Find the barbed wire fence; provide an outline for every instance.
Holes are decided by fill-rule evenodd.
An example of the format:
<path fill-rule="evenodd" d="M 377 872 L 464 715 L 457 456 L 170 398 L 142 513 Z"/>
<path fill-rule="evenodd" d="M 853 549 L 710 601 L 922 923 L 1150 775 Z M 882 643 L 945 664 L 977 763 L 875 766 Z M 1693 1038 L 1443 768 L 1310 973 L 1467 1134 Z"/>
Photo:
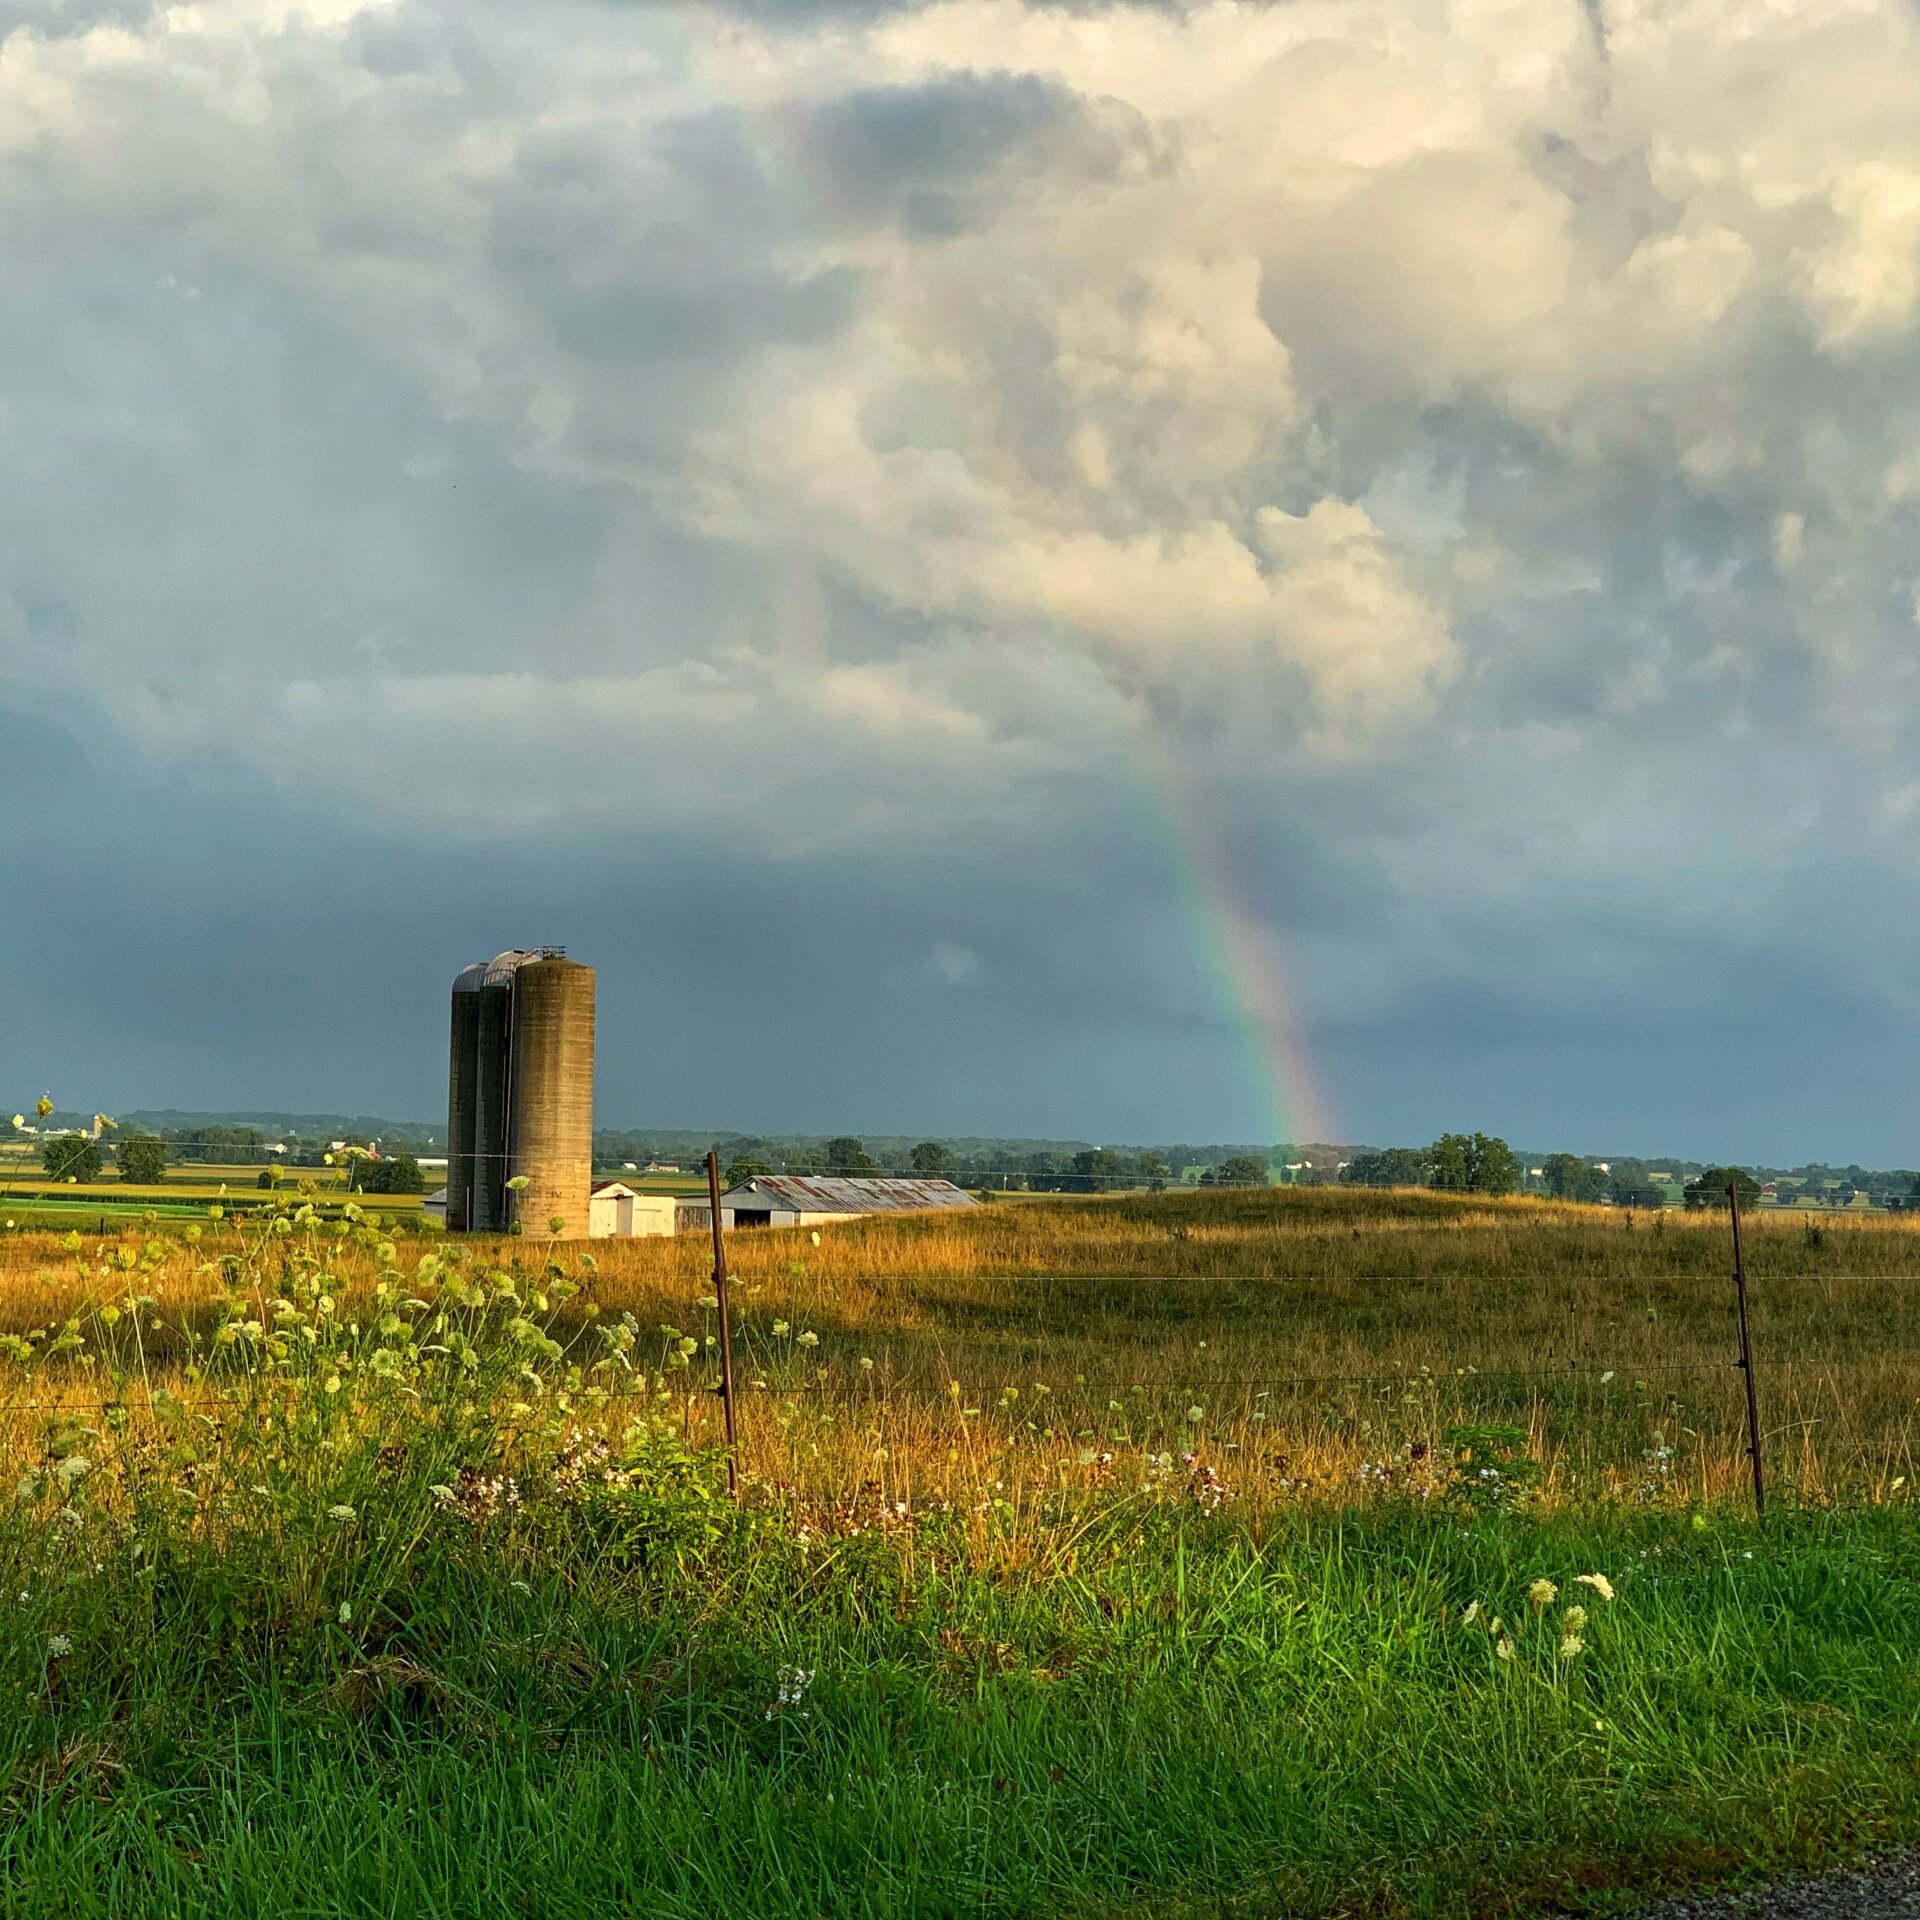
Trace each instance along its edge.
<path fill-rule="evenodd" d="M 1649 1383 L 1696 1382 L 1708 1387 L 1740 1383 L 1746 1400 L 1748 1452 L 1755 1469 L 1755 1507 L 1764 1515 L 1763 1436 L 1756 1397 L 1759 1368 L 1781 1380 L 1886 1374 L 1888 1357 L 1822 1351 L 1783 1325 L 1767 1328 L 1786 1351 L 1773 1360 L 1756 1361 L 1745 1296 L 1746 1277 L 1738 1236 L 1742 1218 L 1736 1194 L 1718 1216 L 1730 1225 L 1729 1306 L 1737 1304 L 1738 1331 L 1726 1360 L 1646 1360 L 1628 1353 L 1535 1365 L 1396 1366 L 1390 1373 L 1345 1367 L 1328 1370 L 1227 1374 L 1196 1366 L 1192 1387 L 1163 1381 L 1130 1390 L 1145 1401 L 1173 1403 L 1203 1387 L 1216 1414 L 1229 1403 L 1245 1418 L 1263 1401 L 1312 1394 L 1451 1393 L 1457 1397 L 1608 1387 L 1644 1392 Z M 1863 1269 L 1802 1265 L 1765 1269 L 1761 1277 L 1768 1285 L 1812 1281 L 1829 1288 L 1838 1281 L 1873 1286 L 1920 1281 L 1920 1268 L 1897 1266 Z M 0 1410 L 64 1416 L 126 1412 L 133 1403 L 123 1390 L 104 1397 L 62 1390 L 44 1399 L 9 1399 L 0 1392 Z M 199 1415 L 233 1404 L 235 1385 L 210 1378 L 186 1393 L 169 1386 L 164 1397 L 174 1406 Z M 848 1385 L 823 1378 L 753 1383 L 780 1398 L 846 1397 Z M 888 1372 L 888 1385 L 906 1393 L 937 1394 L 940 1385 L 932 1373 L 913 1367 Z M 1431 1275 L 1380 1271 L 1346 1276 L 1362 1287 L 1430 1280 Z M 1509 1277 L 1549 1279 L 1564 1271 L 1546 1264 L 1509 1271 Z M 1644 1278 L 1699 1279 L 1700 1269 L 1692 1268 Z M 258 1207 L 286 1206 L 288 1195 L 262 1195 Z M 112 1238 L 101 1216 L 101 1238 Z"/>

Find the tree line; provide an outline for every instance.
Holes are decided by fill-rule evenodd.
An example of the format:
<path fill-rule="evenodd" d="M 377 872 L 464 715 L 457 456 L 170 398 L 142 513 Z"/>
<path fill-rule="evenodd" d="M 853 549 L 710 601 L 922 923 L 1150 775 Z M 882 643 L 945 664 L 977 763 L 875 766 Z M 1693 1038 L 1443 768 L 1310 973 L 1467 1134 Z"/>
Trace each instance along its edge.
<path fill-rule="evenodd" d="M 714 1144 L 730 1186 L 761 1175 L 852 1177 L 891 1176 L 946 1179 L 975 1190 L 1090 1193 L 1122 1188 L 1163 1189 L 1179 1180 L 1179 1170 L 1162 1152 L 1098 1147 L 1063 1153 L 960 1153 L 947 1143 L 932 1138 L 892 1152 L 876 1154 L 857 1136 L 834 1136 L 818 1149 L 751 1139 Z M 1201 1169 L 1199 1183 L 1205 1186 L 1263 1186 L 1269 1183 L 1269 1164 L 1262 1154 L 1229 1154 Z"/>

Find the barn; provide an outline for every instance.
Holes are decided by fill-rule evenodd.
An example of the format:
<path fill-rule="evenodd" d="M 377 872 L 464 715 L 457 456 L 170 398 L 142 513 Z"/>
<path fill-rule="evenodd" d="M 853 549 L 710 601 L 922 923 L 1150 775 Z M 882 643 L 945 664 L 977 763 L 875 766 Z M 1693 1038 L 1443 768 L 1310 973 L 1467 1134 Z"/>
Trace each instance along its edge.
<path fill-rule="evenodd" d="M 722 1224 L 727 1228 L 812 1226 L 885 1212 L 912 1212 L 974 1207 L 980 1203 L 948 1180 L 927 1178 L 764 1175 L 751 1178 L 721 1196 Z"/>

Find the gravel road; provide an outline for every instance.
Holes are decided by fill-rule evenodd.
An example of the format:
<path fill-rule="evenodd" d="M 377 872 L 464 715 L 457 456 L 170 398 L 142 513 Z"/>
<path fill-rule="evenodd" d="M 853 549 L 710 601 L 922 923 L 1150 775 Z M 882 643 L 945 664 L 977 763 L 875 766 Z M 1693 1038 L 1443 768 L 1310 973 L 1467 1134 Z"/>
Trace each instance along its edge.
<path fill-rule="evenodd" d="M 1636 1920 L 1911 1920 L 1920 1920 L 1920 1853 L 1900 1853 L 1874 1857 L 1854 1867 L 1808 1877 L 1795 1877 L 1736 1892 L 1666 1900 L 1639 1910 Z"/>

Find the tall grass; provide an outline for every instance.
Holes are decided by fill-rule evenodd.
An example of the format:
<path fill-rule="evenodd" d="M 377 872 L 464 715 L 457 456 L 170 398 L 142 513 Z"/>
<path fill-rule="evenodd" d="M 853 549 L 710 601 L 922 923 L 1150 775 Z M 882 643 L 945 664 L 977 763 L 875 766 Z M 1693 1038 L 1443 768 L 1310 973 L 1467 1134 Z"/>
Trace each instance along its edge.
<path fill-rule="evenodd" d="M 1492 1421 L 1522 1427 L 1547 1471 L 1543 1497 L 1677 1503 L 1737 1496 L 1748 1476 L 1724 1215 L 1635 1216 L 1534 1202 L 1321 1192 L 1096 1199 L 847 1224 L 821 1233 L 751 1232 L 731 1237 L 741 1354 L 743 1461 L 750 1475 L 827 1502 L 872 1479 L 894 1497 L 958 1497 L 998 1455 L 1022 1489 L 1082 1475 L 1081 1454 L 1200 1451 L 1226 1471 L 1249 1502 L 1360 1498 L 1445 1476 L 1447 1432 Z M 1748 1236 L 1767 1461 L 1777 1483 L 1804 1498 L 1889 1497 L 1917 1483 L 1915 1414 L 1920 1405 L 1920 1230 L 1897 1220 L 1817 1227 L 1762 1217 Z M 190 1331 L 222 1315 L 233 1263 L 271 1272 L 287 1257 L 269 1222 L 208 1223 L 194 1240 L 159 1225 L 112 1237 L 21 1235 L 0 1239 L 0 1330 L 55 1325 L 124 1289 L 125 1262 L 158 1306 L 145 1348 L 149 1367 L 177 1366 Z M 553 1249 L 512 1241 L 453 1254 L 536 1276 L 551 1258 L 574 1268 L 586 1291 L 556 1308 L 563 1331 L 624 1312 L 634 1323 L 632 1358 L 698 1441 L 716 1435 L 706 1242 L 690 1236 Z M 358 1312 L 380 1273 L 365 1230 L 322 1222 L 341 1299 Z M 39 1392 L 80 1391 L 72 1368 Z M 699 1342 L 686 1368 L 672 1351 L 683 1336 Z M 408 1259 L 423 1244 L 395 1223 Z"/>
<path fill-rule="evenodd" d="M 272 1221 L 0 1241 L 0 1794 L 0 1913 L 1057 1914 L 1512 1913 L 1920 1832 L 1920 1561 L 1903 1478 L 1920 1369 L 1904 1228 L 1760 1229 L 1753 1259 L 1780 1515 L 1763 1535 L 1746 1520 L 1723 1225 L 1406 1194 L 1096 1200 L 737 1239 L 745 1501 L 723 1498 L 705 1261 L 696 1243 L 454 1245 L 291 1208 Z"/>

